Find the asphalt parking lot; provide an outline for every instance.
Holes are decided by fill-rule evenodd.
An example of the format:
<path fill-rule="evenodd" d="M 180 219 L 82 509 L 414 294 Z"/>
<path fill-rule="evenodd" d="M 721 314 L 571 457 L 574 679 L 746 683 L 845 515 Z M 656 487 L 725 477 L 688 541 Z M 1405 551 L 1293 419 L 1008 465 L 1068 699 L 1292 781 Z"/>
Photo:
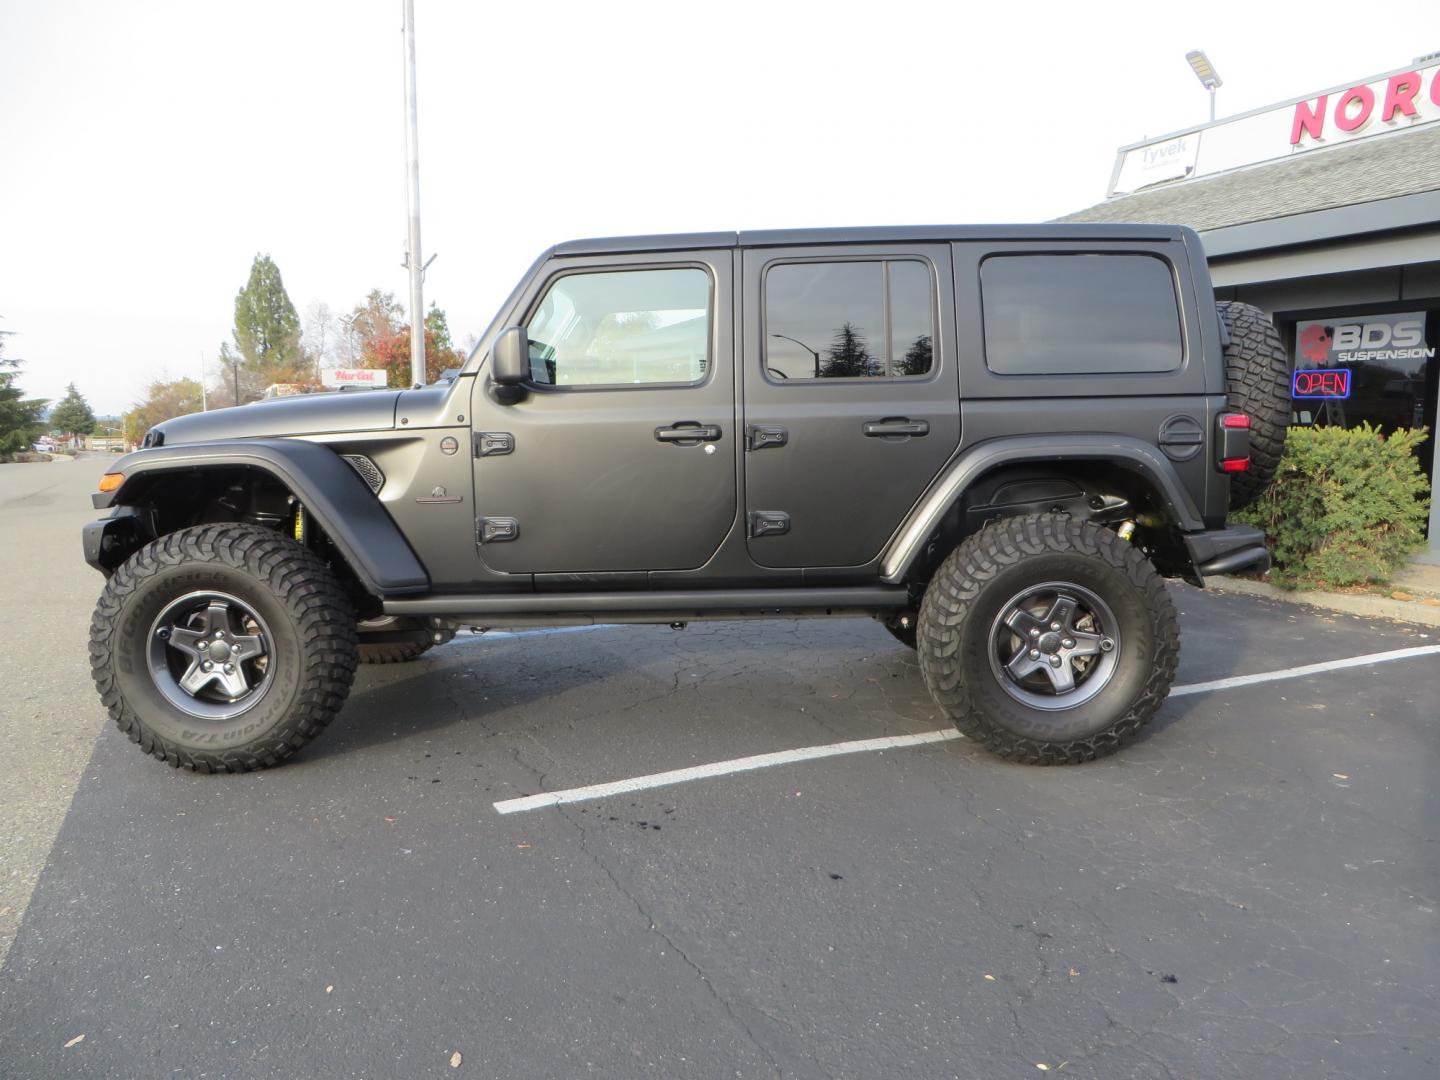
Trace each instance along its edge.
<path fill-rule="evenodd" d="M 910 654 L 872 621 L 722 623 L 462 637 L 415 664 L 364 670 L 337 724 L 283 769 L 213 778 L 173 771 L 142 755 L 108 724 L 63 649 L 83 655 L 85 617 L 67 597 L 99 590 L 73 536 L 22 587 L 60 597 L 45 619 L 47 651 L 22 673 L 27 694 L 2 706 L 16 731 L 48 687 L 73 707 L 78 779 L 0 977 L 0 1075 L 7 1077 L 891 1077 L 1434 1077 L 1440 1070 L 1439 656 L 1431 654 L 1209 690 L 1203 683 L 1438 643 L 1434 630 L 1320 614 L 1263 600 L 1176 588 L 1184 638 L 1180 685 L 1145 739 L 1114 758 L 1072 769 L 1008 766 L 960 739 L 801 761 L 502 815 L 496 802 L 797 748 L 944 730 Z M 60 770 L 57 759 L 28 754 L 27 771 Z"/>

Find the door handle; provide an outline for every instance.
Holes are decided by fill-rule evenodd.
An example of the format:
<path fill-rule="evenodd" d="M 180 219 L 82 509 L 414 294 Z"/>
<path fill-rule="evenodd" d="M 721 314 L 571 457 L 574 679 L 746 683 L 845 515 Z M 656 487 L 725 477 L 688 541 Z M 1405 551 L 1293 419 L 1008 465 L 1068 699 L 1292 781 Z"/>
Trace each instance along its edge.
<path fill-rule="evenodd" d="M 903 418 L 888 418 L 864 423 L 862 429 L 865 437 L 920 437 L 928 434 L 931 425 L 926 421 L 913 421 Z"/>
<path fill-rule="evenodd" d="M 722 431 L 719 425 L 703 425 L 689 421 L 683 421 L 667 427 L 659 427 L 655 429 L 654 436 L 658 441 L 675 443 L 719 440 L 722 436 Z"/>

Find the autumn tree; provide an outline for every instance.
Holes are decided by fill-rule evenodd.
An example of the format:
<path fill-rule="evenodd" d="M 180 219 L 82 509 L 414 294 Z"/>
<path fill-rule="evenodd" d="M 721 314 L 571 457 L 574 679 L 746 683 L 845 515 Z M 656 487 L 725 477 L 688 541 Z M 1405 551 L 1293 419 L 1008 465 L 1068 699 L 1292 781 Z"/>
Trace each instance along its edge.
<path fill-rule="evenodd" d="M 27 450 L 44 429 L 42 417 L 47 402 L 42 399 L 26 399 L 16 383 L 21 360 L 3 356 L 5 332 L 0 332 L 0 459 L 17 452 Z"/>
<path fill-rule="evenodd" d="M 144 399 L 134 405 L 131 411 L 126 415 L 124 437 L 127 443 L 138 443 L 147 431 L 156 425 L 179 416 L 202 411 L 202 395 L 200 383 L 195 379 L 183 378 L 174 381 L 158 380 L 150 385 Z"/>
<path fill-rule="evenodd" d="M 364 303 L 356 307 L 348 320 L 358 343 L 358 361 L 361 367 L 386 369 L 389 385 L 400 388 L 411 384 L 411 355 L 410 326 L 403 321 L 404 311 L 392 294 L 373 289 Z M 446 369 L 462 366 L 465 358 L 452 346 L 445 312 L 433 303 L 425 321 L 426 383 L 435 382 Z"/>
<path fill-rule="evenodd" d="M 53 409 L 49 417 L 49 423 L 51 430 L 66 436 L 88 435 L 94 432 L 96 424 L 93 411 L 73 382 L 68 384 L 66 394 Z"/>

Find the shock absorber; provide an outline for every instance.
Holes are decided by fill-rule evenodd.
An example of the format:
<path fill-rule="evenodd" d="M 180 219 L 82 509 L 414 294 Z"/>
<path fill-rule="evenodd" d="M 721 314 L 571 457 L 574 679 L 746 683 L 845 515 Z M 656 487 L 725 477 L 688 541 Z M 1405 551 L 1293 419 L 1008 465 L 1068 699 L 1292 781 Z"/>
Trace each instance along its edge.
<path fill-rule="evenodd" d="M 293 534 L 296 541 L 303 544 L 305 542 L 306 524 L 306 518 L 304 509 L 302 504 L 296 501 L 295 508 Z"/>

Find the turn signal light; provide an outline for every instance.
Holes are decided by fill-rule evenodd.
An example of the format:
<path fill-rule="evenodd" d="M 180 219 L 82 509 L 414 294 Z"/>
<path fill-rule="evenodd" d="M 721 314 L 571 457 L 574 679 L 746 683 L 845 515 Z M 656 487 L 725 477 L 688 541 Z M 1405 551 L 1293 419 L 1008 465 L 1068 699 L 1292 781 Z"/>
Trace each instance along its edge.
<path fill-rule="evenodd" d="M 122 485 L 124 478 L 124 473 L 108 473 L 103 475 L 99 485 L 99 491 L 105 493 L 113 491 L 117 489 Z"/>
<path fill-rule="evenodd" d="M 1250 458 L 1248 456 L 1239 458 L 1225 459 L 1220 462 L 1220 468 L 1222 472 L 1229 473 L 1237 473 L 1247 471 L 1250 466 Z"/>

